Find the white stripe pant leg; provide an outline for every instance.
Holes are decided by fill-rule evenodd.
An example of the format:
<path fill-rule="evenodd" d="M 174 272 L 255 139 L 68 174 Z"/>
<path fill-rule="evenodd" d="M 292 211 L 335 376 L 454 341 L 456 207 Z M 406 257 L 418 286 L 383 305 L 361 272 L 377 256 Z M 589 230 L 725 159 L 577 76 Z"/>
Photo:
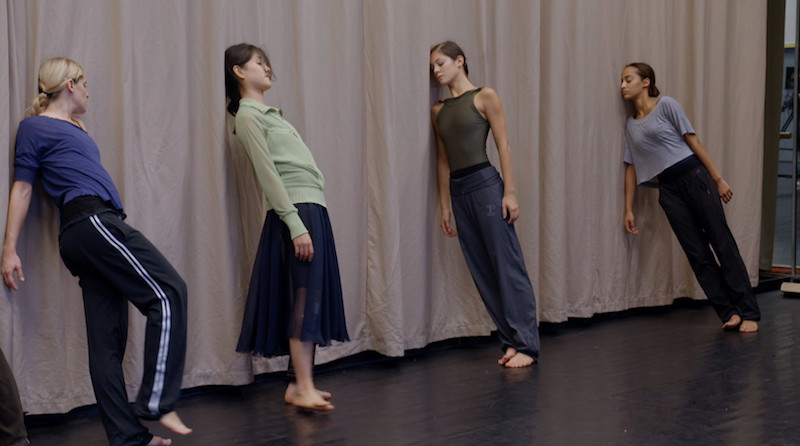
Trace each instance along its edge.
<path fill-rule="evenodd" d="M 112 212 L 92 216 L 68 228 L 62 233 L 60 243 L 62 258 L 69 269 L 79 277 L 83 293 L 90 349 L 90 365 L 95 391 L 101 411 L 109 420 L 106 426 L 112 444 L 139 444 L 136 425 L 141 426 L 136 418 L 155 419 L 173 410 L 173 404 L 179 396 L 185 356 L 186 334 L 186 284 L 158 250 L 140 233 L 123 222 Z M 144 371 L 133 414 L 128 406 L 121 366 L 127 331 L 127 299 L 147 318 L 145 340 Z M 114 441 L 114 431 L 118 431 L 120 442 Z"/>

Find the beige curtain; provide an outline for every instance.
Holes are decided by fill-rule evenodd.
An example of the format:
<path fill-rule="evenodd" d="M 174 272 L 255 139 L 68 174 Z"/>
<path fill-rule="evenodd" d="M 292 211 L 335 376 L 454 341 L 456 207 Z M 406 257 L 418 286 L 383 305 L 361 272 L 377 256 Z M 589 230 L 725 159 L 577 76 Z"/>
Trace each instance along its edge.
<path fill-rule="evenodd" d="M 9 89 L 0 96 L 0 135 L 6 142 L 0 173 L 0 221 L 5 222 L 15 131 L 35 90 L 38 65 L 45 58 L 65 54 L 85 66 L 91 96 L 85 120 L 122 195 L 131 224 L 149 237 L 184 276 L 190 288 L 188 354 L 183 386 L 248 383 L 255 374 L 283 369 L 287 358 L 256 359 L 234 352 L 251 268 L 266 207 L 247 160 L 231 134 L 232 122 L 225 112 L 222 59 L 226 46 L 243 41 L 266 45 L 278 78 L 267 96 L 301 132 L 326 176 L 327 200 L 337 242 L 351 342 L 318 350 L 319 363 L 370 349 L 392 356 L 446 338 L 488 334 L 493 327 L 472 283 L 457 242 L 440 233 L 430 106 L 446 94 L 429 81 L 428 52 L 433 43 L 452 38 L 465 48 L 473 83 L 495 87 L 503 101 L 512 148 L 521 218 L 516 226 L 537 296 L 541 320 L 554 322 L 635 307 L 669 304 L 676 297 L 704 298 L 657 202 L 657 191 L 640 188 L 636 205 L 639 237 L 626 235 L 622 228 L 623 150 L 625 109 L 618 92 L 619 75 L 626 62 L 647 61 L 655 67 L 661 91 L 679 100 L 736 195 L 725 210 L 754 282 L 757 277 L 760 202 L 766 5 L 762 2 L 630 0 L 486 1 L 477 0 L 129 1 L 84 0 L 80 1 L 6 0 L 0 19 L 7 32 L 0 34 L 0 76 Z M 88 374 L 84 319 L 79 286 L 60 261 L 57 249 L 57 210 L 38 188 L 18 247 L 27 279 L 20 292 L 0 292 L 0 344 L 16 374 L 26 412 L 62 412 L 94 401 Z M 144 319 L 133 309 L 125 367 L 130 393 L 135 393 L 141 370 Z M 491 160 L 498 160 L 490 141 Z"/>

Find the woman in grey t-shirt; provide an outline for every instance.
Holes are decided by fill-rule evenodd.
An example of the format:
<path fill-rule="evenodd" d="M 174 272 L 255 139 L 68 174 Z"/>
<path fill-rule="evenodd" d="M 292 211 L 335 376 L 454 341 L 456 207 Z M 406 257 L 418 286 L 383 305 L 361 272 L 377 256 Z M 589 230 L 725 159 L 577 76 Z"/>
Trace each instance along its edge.
<path fill-rule="evenodd" d="M 625 185 L 625 229 L 633 235 L 639 232 L 634 222 L 633 204 L 637 183 L 651 185 L 656 181 L 659 191 L 659 200 L 700 284 L 718 315 L 724 323 L 723 329 L 744 332 L 757 332 L 760 313 L 749 279 L 748 273 L 727 223 L 721 201 L 727 202 L 731 200 L 733 192 L 714 164 L 695 132 L 679 103 L 669 96 L 658 97 L 654 69 L 645 63 L 633 63 L 626 66 L 622 73 L 620 86 L 623 99 L 634 105 L 635 115 L 628 117 L 626 124 L 626 143 L 624 160 L 626 164 Z"/>

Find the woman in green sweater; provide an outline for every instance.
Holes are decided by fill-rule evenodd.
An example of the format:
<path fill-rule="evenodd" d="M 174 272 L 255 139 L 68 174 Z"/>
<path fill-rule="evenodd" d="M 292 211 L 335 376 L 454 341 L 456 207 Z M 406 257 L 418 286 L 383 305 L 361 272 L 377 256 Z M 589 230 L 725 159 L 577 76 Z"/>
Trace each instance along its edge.
<path fill-rule="evenodd" d="M 330 393 L 317 390 L 312 379 L 315 345 L 330 345 L 331 340 L 349 341 L 345 321 L 338 264 L 333 237 L 324 197 L 324 180 L 311 153 L 294 127 L 283 118 L 281 110 L 266 105 L 263 94 L 271 88 L 273 78 L 269 59 L 261 48 L 245 43 L 229 47 L 225 53 L 225 79 L 229 113 L 235 116 L 235 133 L 246 151 L 268 202 L 268 209 L 252 274 L 237 351 L 260 356 L 290 355 L 290 366 L 294 368 L 297 383 L 290 383 L 286 390 L 285 401 L 305 410 L 328 411 L 335 408 L 329 401 Z"/>

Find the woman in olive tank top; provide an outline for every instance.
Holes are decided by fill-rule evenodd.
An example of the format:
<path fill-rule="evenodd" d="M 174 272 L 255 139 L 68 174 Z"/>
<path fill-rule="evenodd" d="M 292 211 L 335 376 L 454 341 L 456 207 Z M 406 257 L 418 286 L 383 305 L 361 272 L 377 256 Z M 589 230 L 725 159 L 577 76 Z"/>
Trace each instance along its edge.
<path fill-rule="evenodd" d="M 430 53 L 430 65 L 432 74 L 440 85 L 448 86 L 451 97 L 432 106 L 431 118 L 437 137 L 438 164 L 437 169 L 443 232 L 450 237 L 458 236 L 466 262 L 483 301 L 497 329 L 504 353 L 497 363 L 509 367 L 525 367 L 539 361 L 539 341 L 535 297 L 513 224 L 519 217 L 519 208 L 515 193 L 512 162 L 503 109 L 497 92 L 489 87 L 478 88 L 469 81 L 465 54 L 455 42 L 447 41 L 434 46 Z M 498 149 L 502 178 L 488 160 L 485 144 L 490 128 Z M 453 217 L 458 224 L 458 233 L 452 223 Z"/>

